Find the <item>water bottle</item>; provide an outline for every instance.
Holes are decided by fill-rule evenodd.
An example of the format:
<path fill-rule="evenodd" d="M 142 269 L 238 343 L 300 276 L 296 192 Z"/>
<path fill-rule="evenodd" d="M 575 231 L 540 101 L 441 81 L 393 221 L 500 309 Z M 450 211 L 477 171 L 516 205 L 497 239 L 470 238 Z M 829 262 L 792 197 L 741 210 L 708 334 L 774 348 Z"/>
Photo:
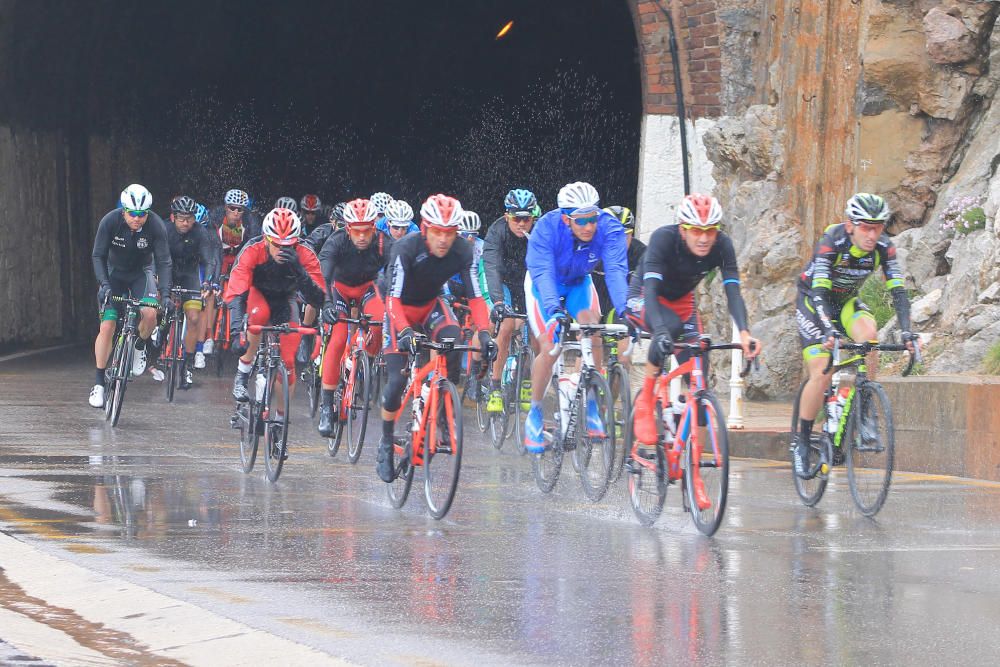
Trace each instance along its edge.
<path fill-rule="evenodd" d="M 419 395 L 415 394 L 413 401 L 413 419 L 412 430 L 415 434 L 419 429 L 419 421 L 421 417 L 423 408 L 429 398 L 430 390 L 430 382 L 426 379 L 421 387 Z"/>
<path fill-rule="evenodd" d="M 348 356 L 345 362 L 345 366 L 348 377 L 353 367 L 353 355 L 348 355 Z"/>
<path fill-rule="evenodd" d="M 839 424 L 844 406 L 850 393 L 850 388 L 846 387 L 840 387 L 833 392 L 828 399 L 826 406 L 827 414 L 826 431 L 831 435 L 835 435 L 839 428 Z"/>
<path fill-rule="evenodd" d="M 266 386 L 266 377 L 262 374 L 258 373 L 255 377 L 255 399 L 258 403 L 263 400 L 264 393 Z"/>
<path fill-rule="evenodd" d="M 516 363 L 514 356 L 508 356 L 503 369 L 502 378 L 502 383 L 505 385 L 509 385 L 513 380 Z"/>
<path fill-rule="evenodd" d="M 559 380 L 558 387 L 562 432 L 564 438 L 569 422 L 569 407 L 576 390 L 579 379 L 579 373 L 570 373 L 559 376 Z"/>

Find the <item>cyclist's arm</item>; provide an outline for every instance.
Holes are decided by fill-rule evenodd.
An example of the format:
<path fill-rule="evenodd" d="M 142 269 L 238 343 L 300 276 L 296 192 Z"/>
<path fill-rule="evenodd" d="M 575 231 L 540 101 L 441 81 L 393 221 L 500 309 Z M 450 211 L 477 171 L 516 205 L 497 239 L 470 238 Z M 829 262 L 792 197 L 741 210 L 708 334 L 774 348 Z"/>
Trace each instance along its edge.
<path fill-rule="evenodd" d="M 559 296 L 556 287 L 556 258 L 552 238 L 553 234 L 550 220 L 546 220 L 547 213 L 536 225 L 529 239 L 526 261 L 528 271 L 531 276 L 533 287 L 539 292 L 546 319 L 561 307 Z M 557 218 L 556 224 L 563 224 Z M 553 214 L 558 216 L 558 212 L 549 212 Z"/>
<path fill-rule="evenodd" d="M 485 267 L 484 263 L 481 259 L 478 263 L 478 271 L 477 275 L 479 286 L 488 310 L 492 311 L 493 305 L 495 303 L 488 288 L 488 284 L 486 278 Z"/>
<path fill-rule="evenodd" d="M 627 280 L 628 269 L 627 250 L 624 231 L 620 224 L 612 225 L 608 224 L 601 257 L 604 266 L 606 286 L 612 303 L 617 312 L 622 314 L 625 310 L 628 287 Z"/>
<path fill-rule="evenodd" d="M 323 305 L 326 293 L 326 284 L 319 261 L 311 248 L 301 244 L 297 250 L 305 273 L 299 277 L 298 287 L 307 303 L 318 308 Z"/>
<path fill-rule="evenodd" d="M 394 259 L 386 268 L 386 296 L 385 300 L 386 314 L 395 331 L 401 331 L 407 327 L 412 326 L 405 313 L 401 299 L 402 292 L 407 275 L 407 269 L 404 265 L 403 259 L 400 253 L 396 253 Z"/>
<path fill-rule="evenodd" d="M 497 221 L 489 230 L 484 243 L 482 260 L 484 277 L 488 293 L 492 301 L 498 303 L 503 301 L 502 273 L 500 269 L 502 261 L 502 231 L 501 224 L 506 225 L 506 221 Z"/>
<path fill-rule="evenodd" d="M 809 297 L 821 321 L 826 335 L 833 335 L 835 329 L 831 319 L 832 310 L 829 297 L 832 287 L 832 281 L 830 271 L 837 254 L 832 241 L 826 233 L 817 244 L 812 263 L 813 270 Z"/>
<path fill-rule="evenodd" d="M 110 282 L 108 271 L 108 259 L 112 237 L 111 227 L 113 226 L 113 215 L 117 215 L 117 210 L 104 217 L 99 224 L 92 252 L 92 260 L 95 276 L 99 286 Z"/>
<path fill-rule="evenodd" d="M 158 287 L 162 299 L 169 295 L 172 284 L 172 261 L 165 226 L 161 218 L 150 211 L 148 223 L 153 225 L 153 251 L 156 268 L 156 274 L 158 278 Z"/>
<path fill-rule="evenodd" d="M 199 241 L 199 251 L 201 264 L 204 268 L 204 282 L 211 283 L 217 282 L 219 269 L 218 258 L 211 241 L 211 234 L 199 225 L 198 227 Z"/>
<path fill-rule="evenodd" d="M 731 239 L 726 236 L 720 238 L 722 257 L 722 264 L 721 268 L 724 290 L 726 294 L 729 311 L 739 331 L 748 331 L 748 317 L 745 303 L 741 295 L 739 273 L 735 252 Z"/>
<path fill-rule="evenodd" d="M 657 230 L 641 265 L 642 275 L 643 299 L 645 315 L 645 322 L 649 330 L 654 333 L 675 332 L 681 330 L 682 324 L 679 316 L 671 309 L 660 302 L 659 295 L 663 289 L 665 276 L 669 275 L 668 271 L 670 260 L 670 245 L 658 240 L 666 235 L 666 231 Z"/>
<path fill-rule="evenodd" d="M 318 259 L 321 269 L 322 274 L 326 280 L 326 284 L 332 284 L 333 280 L 333 271 L 335 264 L 335 259 L 339 244 L 340 239 L 338 231 L 324 242 L 318 255 Z"/>
<path fill-rule="evenodd" d="M 883 256 L 881 257 L 883 270 L 886 280 L 886 287 L 890 292 L 900 329 L 905 332 L 913 331 L 910 316 L 910 304 L 908 295 L 906 291 L 904 278 L 894 245 L 886 237 L 880 241 L 878 250 Z M 885 245 L 881 245 L 884 239 Z"/>
<path fill-rule="evenodd" d="M 471 262 L 463 271 L 461 276 L 466 286 L 466 293 L 468 297 L 468 303 L 476 327 L 481 331 L 488 331 L 490 327 L 489 310 L 484 297 L 485 291 L 479 279 L 479 267 L 481 263 L 477 253 L 473 248 Z"/>

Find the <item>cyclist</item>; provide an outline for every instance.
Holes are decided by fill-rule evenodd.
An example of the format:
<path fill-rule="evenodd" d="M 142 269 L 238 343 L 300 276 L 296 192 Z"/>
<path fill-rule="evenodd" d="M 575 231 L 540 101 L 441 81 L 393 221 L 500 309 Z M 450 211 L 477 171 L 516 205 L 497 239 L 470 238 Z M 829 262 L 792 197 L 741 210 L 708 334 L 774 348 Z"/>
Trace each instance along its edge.
<path fill-rule="evenodd" d="M 216 263 L 217 275 L 220 279 L 229 274 L 239 252 L 249 240 L 259 235 L 260 225 L 257 217 L 250 209 L 250 198 L 246 192 L 238 189 L 230 189 L 225 194 L 223 204 L 214 208 L 209 212 L 208 225 L 217 253 Z M 202 329 L 196 349 L 194 367 L 199 370 L 205 367 L 205 355 L 214 352 L 214 342 L 212 338 L 216 312 L 215 299 L 208 298 L 205 305 Z"/>
<path fill-rule="evenodd" d="M 274 207 L 275 209 L 282 208 L 287 209 L 297 214 L 298 212 L 298 206 L 294 198 L 286 196 L 281 196 L 275 202 Z"/>
<path fill-rule="evenodd" d="M 730 313 L 739 331 L 744 355 L 749 359 L 760 353 L 762 344 L 749 334 L 746 307 L 740 292 L 739 272 L 732 240 L 721 229 L 723 211 L 717 199 L 709 195 L 691 194 L 685 196 L 678 207 L 677 224 L 660 227 L 653 234 L 642 262 L 641 274 L 633 278 L 628 301 L 628 319 L 639 328 L 652 333 L 644 381 L 633 410 L 634 437 L 640 444 L 651 445 L 657 442 L 654 388 L 657 373 L 673 352 L 674 341 L 681 339 L 697 340 L 702 332 L 700 317 L 695 306 L 694 289 L 711 270 L 720 269 Z M 695 495 L 700 508 L 710 506 L 703 487 L 696 481 Z"/>
<path fill-rule="evenodd" d="M 165 226 L 161 218 L 150 210 L 153 197 L 143 185 L 133 184 L 125 188 L 120 195 L 120 208 L 115 208 L 104 216 L 98 225 L 92 255 L 93 266 L 98 285 L 98 300 L 101 310 L 101 322 L 94 349 L 96 365 L 95 382 L 89 397 L 89 404 L 97 408 L 104 407 L 105 371 L 112 348 L 117 319 L 120 314 L 117 306 L 108 301 L 109 297 L 130 295 L 143 301 L 148 307 L 141 308 L 136 347 L 131 372 L 137 378 L 146 370 L 146 344 L 156 324 L 157 289 L 160 303 L 167 307 L 171 282 L 171 261 Z M 159 285 L 154 277 L 153 268 L 154 262 Z"/>
<path fill-rule="evenodd" d="M 376 223 L 377 230 L 389 234 L 393 240 L 397 240 L 410 233 L 419 231 L 419 227 L 413 222 L 414 213 L 410 205 L 402 200 L 394 200 L 387 205 L 383 215 Z"/>
<path fill-rule="evenodd" d="M 476 268 L 476 280 L 488 310 L 492 310 L 493 303 L 488 294 L 483 267 L 482 256 L 484 241 L 479 236 L 479 231 L 481 227 L 481 219 L 479 215 L 472 211 L 465 210 L 459 225 L 459 236 L 473 247 L 473 261 Z M 446 284 L 444 290 L 445 297 L 450 305 L 456 302 L 466 305 L 471 294 L 461 271 L 450 278 Z M 477 378 L 481 370 L 481 358 L 477 337 L 473 337 L 469 342 L 476 350 L 473 354 L 468 374 L 469 378 Z M 475 402 L 480 399 L 480 382 L 471 382 L 469 392 L 469 399 Z"/>
<path fill-rule="evenodd" d="M 446 338 L 458 339 L 461 333 L 451 309 L 441 296 L 441 290 L 448 279 L 458 271 L 464 271 L 474 288 L 468 301 L 475 323 L 479 328 L 480 347 L 489 355 L 494 349 L 488 330 L 488 311 L 476 281 L 472 247 L 466 243 L 457 243 L 458 230 L 463 218 L 461 205 L 457 199 L 437 193 L 428 198 L 421 207 L 421 233 L 408 235 L 394 244 L 391 260 L 387 268 L 386 313 L 383 334 L 387 379 L 383 394 L 383 434 L 380 442 L 376 466 L 379 477 L 387 483 L 393 480 L 392 450 L 394 425 L 406 381 L 407 356 L 413 349 L 414 329 L 419 328 L 436 341 Z M 448 357 L 449 378 L 457 384 L 461 363 L 461 352 L 452 352 Z"/>
<path fill-rule="evenodd" d="M 616 313 L 624 314 L 627 289 L 627 254 L 624 230 L 617 219 L 600 209 L 598 192 L 590 183 L 576 182 L 565 185 L 559 192 L 557 199 L 558 208 L 548 212 L 539 219 L 531 232 L 526 259 L 528 269 L 524 285 L 530 326 L 540 348 L 532 367 L 532 399 L 525 426 L 525 447 L 529 452 L 538 453 L 544 451 L 541 404 L 556 359 L 551 354 L 561 325 L 571 316 L 583 324 L 598 323 L 601 315 L 598 298 L 589 274 L 600 259 L 604 261 L 609 289 Z M 591 396 L 587 405 L 587 429 L 595 435 L 604 435 L 604 426 L 595 401 Z M 594 347 L 595 362 L 600 366 L 600 340 Z"/>
<path fill-rule="evenodd" d="M 638 270 L 643 256 L 647 248 L 646 244 L 634 238 L 635 226 L 635 216 L 630 208 L 616 205 L 603 209 L 621 222 L 624 228 L 627 247 L 628 279 L 630 284 L 633 277 Z M 598 263 L 592 275 L 595 287 L 597 291 L 601 307 L 602 313 L 610 314 L 612 305 L 605 279 L 603 264 Z"/>
<path fill-rule="evenodd" d="M 322 209 L 322 203 L 319 197 L 314 194 L 306 194 L 301 199 L 299 205 L 299 209 L 302 213 L 301 218 L 303 225 L 303 236 L 310 234 L 317 226 L 323 222 L 320 213 Z"/>
<path fill-rule="evenodd" d="M 216 267 L 217 255 L 210 235 L 202 226 L 195 223 L 198 206 L 192 198 L 182 195 L 175 198 L 171 204 L 171 225 L 167 225 L 167 237 L 172 263 L 172 285 L 189 290 L 200 290 L 204 293 L 209 292 L 216 281 Z M 195 356 L 199 327 L 199 319 L 202 309 L 202 300 L 190 298 L 182 304 L 187 323 L 183 344 L 186 353 L 179 367 L 180 389 L 189 389 L 193 383 L 193 373 L 187 366 L 187 358 Z M 205 271 L 202 278 L 201 267 Z"/>
<path fill-rule="evenodd" d="M 287 209 L 275 208 L 265 216 L 261 236 L 254 239 L 241 251 L 232 270 L 223 298 L 230 309 L 231 343 L 233 351 L 241 354 L 234 382 L 233 397 L 241 403 L 250 399 L 247 384 L 261 335 L 248 333 L 244 343 L 242 335 L 244 312 L 249 325 L 262 325 L 288 323 L 298 324 L 297 294 L 302 294 L 306 302 L 318 307 L 323 303 L 325 284 L 317 257 L 309 247 L 300 243 L 301 223 L 296 213 Z M 300 338 L 299 333 L 281 337 L 281 356 L 290 371 L 295 368 L 295 354 Z M 289 391 L 294 391 L 295 373 L 289 372 Z"/>
<path fill-rule="evenodd" d="M 374 205 L 368 199 L 357 199 L 348 203 L 345 209 L 346 230 L 336 232 L 324 246 L 319 259 L 329 288 L 323 311 L 324 322 L 333 325 L 322 369 L 322 398 L 318 428 L 321 435 L 328 437 L 333 433 L 333 422 L 339 421 L 339 410 L 331 407 L 339 404 L 335 392 L 339 382 L 341 360 L 348 337 L 348 326 L 346 322 L 338 321 L 339 317 L 350 317 L 354 308 L 364 312 L 377 322 L 384 318 L 384 305 L 374 286 L 374 280 L 385 266 L 392 242 L 389 237 L 375 229 L 375 221 L 378 215 Z M 377 355 L 382 339 L 370 333 L 366 345 L 369 355 Z"/>
<path fill-rule="evenodd" d="M 809 378 L 801 394 L 799 431 L 793 439 L 793 455 L 795 475 L 806 477 L 810 468 L 808 457 L 813 424 L 832 376 L 824 372 L 835 338 L 845 335 L 857 342 L 877 340 L 878 334 L 875 318 L 858 297 L 859 290 L 869 275 L 881 266 L 906 346 L 912 352 L 919 341 L 911 331 L 909 298 L 904 287 L 904 277 L 896 255 L 896 249 L 884 230 L 892 212 L 882 196 L 860 192 L 850 198 L 845 208 L 846 222 L 828 226 L 817 245 L 813 257 L 799 278 L 796 305 L 796 317 L 803 354 Z M 862 437 L 868 440 L 877 437 L 870 422 L 862 420 Z"/>
<path fill-rule="evenodd" d="M 346 202 L 339 202 L 330 208 L 329 221 L 333 225 L 335 230 L 344 228 L 344 223 L 343 216 L 346 205 Z"/>
<path fill-rule="evenodd" d="M 536 219 L 537 199 L 531 191 L 524 189 L 511 189 L 504 199 L 505 214 L 490 226 L 483 244 L 483 267 L 489 295 L 494 305 L 491 319 L 498 320 L 511 309 L 513 312 L 526 313 L 524 286 L 528 237 Z M 524 325 L 522 320 L 504 319 L 497 334 L 498 354 L 491 371 L 491 393 L 487 409 L 492 412 L 502 412 L 503 404 L 499 389 L 501 373 L 509 351 L 511 337 L 514 331 Z"/>

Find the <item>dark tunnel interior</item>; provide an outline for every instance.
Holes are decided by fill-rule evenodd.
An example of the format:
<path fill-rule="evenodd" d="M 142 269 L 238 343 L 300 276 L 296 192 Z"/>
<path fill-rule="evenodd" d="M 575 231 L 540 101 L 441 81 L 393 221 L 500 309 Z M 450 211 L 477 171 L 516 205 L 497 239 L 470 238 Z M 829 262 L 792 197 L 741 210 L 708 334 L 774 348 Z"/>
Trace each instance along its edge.
<path fill-rule="evenodd" d="M 7 94 L 0 96 L 0 123 L 21 127 L 68 129 L 88 135 L 114 133 L 127 143 L 141 146 L 142 172 L 130 179 L 148 185 L 161 209 L 173 194 L 184 192 L 213 205 L 227 188 L 240 186 L 265 205 L 278 196 L 316 192 L 328 203 L 385 190 L 414 204 L 433 191 L 453 193 L 488 220 L 499 213 L 503 194 L 511 187 L 534 188 L 544 207 L 553 207 L 556 190 L 567 181 L 588 180 L 600 190 L 604 204 L 634 204 L 638 166 L 641 96 L 636 40 L 628 5 L 622 0 L 439 0 L 419 2 L 397 0 L 256 2 L 95 0 L 86 2 L 14 0 L 5 5 L 3 55 Z M 515 23 L 504 37 L 496 35 L 509 20 Z M 108 208 L 116 204 L 116 191 L 107 193 Z"/>

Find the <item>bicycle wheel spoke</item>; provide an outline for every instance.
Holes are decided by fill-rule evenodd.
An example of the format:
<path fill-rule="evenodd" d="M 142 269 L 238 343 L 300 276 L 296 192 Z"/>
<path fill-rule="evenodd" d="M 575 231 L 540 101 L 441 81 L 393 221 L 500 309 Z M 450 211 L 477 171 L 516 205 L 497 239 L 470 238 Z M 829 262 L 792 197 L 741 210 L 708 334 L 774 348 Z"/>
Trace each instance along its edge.
<path fill-rule="evenodd" d="M 696 526 L 703 534 L 712 535 L 718 530 L 724 515 L 728 490 L 728 436 L 723 415 L 717 400 L 713 394 L 706 392 L 699 400 L 698 410 L 703 413 L 704 426 L 698 426 L 697 437 L 687 444 L 688 459 L 685 474 L 685 482 L 691 515 Z"/>
<path fill-rule="evenodd" d="M 352 377 L 347 398 L 347 415 L 348 459 L 352 464 L 358 461 L 364 444 L 369 410 L 368 392 L 369 392 L 370 371 L 367 354 L 363 349 L 359 349 L 354 352 L 354 365 L 352 369 Z"/>
<path fill-rule="evenodd" d="M 832 460 L 832 452 L 828 436 L 821 431 L 826 420 L 825 403 L 814 420 L 815 428 L 809 444 L 809 460 L 811 467 L 823 459 Z M 803 503 L 808 506 L 815 506 L 823 496 L 828 482 L 828 474 L 820 474 L 808 479 L 801 478 L 794 474 L 794 461 L 792 476 L 796 491 Z M 794 442 L 794 436 L 799 430 L 799 404 L 806 382 L 801 385 L 793 406 L 792 422 L 791 426 L 792 442 Z"/>
<path fill-rule="evenodd" d="M 610 483 L 614 457 L 613 416 L 610 392 L 606 382 L 598 373 L 594 372 L 586 382 L 585 391 L 579 393 L 577 411 L 576 448 L 573 453 L 575 467 L 578 471 L 584 492 L 592 502 L 597 502 L 603 498 Z M 591 428 L 589 411 L 595 408 L 600 428 L 596 430 Z"/>
<path fill-rule="evenodd" d="M 462 420 L 458 392 L 450 382 L 443 381 L 437 386 L 438 396 L 437 414 L 429 416 L 437 420 L 435 436 L 434 451 L 424 450 L 425 495 L 430 513 L 436 519 L 441 519 L 447 514 L 453 501 L 458 484 L 462 454 Z"/>
<path fill-rule="evenodd" d="M 553 382 L 549 382 L 542 402 L 543 427 L 545 442 L 545 448 L 542 453 L 532 454 L 532 464 L 536 483 L 542 492 L 547 493 L 551 492 L 557 482 L 562 466 L 564 453 L 563 448 L 561 416 L 557 389 Z"/>
<path fill-rule="evenodd" d="M 873 381 L 862 385 L 856 392 L 842 446 L 846 447 L 849 486 L 853 498 L 860 511 L 867 516 L 873 516 L 881 509 L 888 495 L 894 464 L 894 428 L 890 404 L 883 388 Z"/>
<path fill-rule="evenodd" d="M 264 455 L 266 476 L 269 481 L 276 482 L 282 471 L 287 448 L 289 403 L 288 370 L 281 361 L 267 375 L 268 381 L 265 388 L 263 403 L 265 407 L 264 426 L 265 451 Z"/>

